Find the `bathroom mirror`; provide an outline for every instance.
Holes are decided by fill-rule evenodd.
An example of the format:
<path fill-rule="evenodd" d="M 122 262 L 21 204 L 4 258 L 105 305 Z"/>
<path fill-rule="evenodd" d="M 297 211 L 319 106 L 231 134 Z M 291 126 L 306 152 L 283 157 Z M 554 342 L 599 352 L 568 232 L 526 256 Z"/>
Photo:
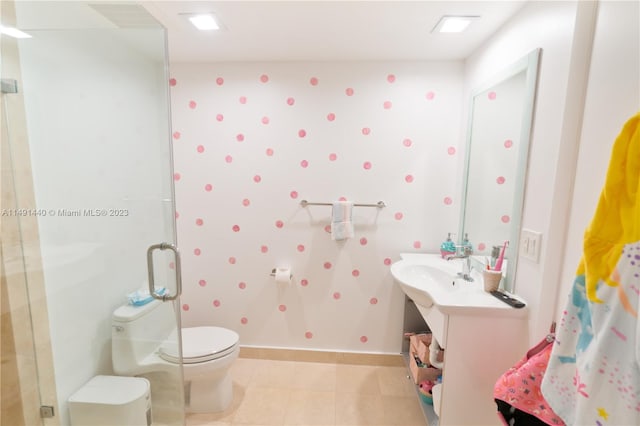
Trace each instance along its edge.
<path fill-rule="evenodd" d="M 471 98 L 462 197 L 462 210 L 459 234 L 460 242 L 467 234 L 474 250 L 474 255 L 491 256 L 492 246 L 502 246 L 505 241 L 510 241 L 504 257 L 508 259 L 506 276 L 502 285 L 506 291 L 513 291 L 513 279 L 516 269 L 523 200 L 537 79 L 537 74 L 540 49 L 536 49 L 503 71 L 481 87 L 473 91 Z"/>

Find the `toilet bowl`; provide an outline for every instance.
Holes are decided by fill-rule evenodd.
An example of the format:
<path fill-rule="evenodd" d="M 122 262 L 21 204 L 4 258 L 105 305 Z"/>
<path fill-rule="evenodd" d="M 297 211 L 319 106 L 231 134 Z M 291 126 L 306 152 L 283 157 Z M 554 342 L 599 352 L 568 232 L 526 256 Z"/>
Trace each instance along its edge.
<path fill-rule="evenodd" d="M 180 355 L 173 304 L 154 300 L 144 306 L 123 305 L 113 313 L 112 330 L 112 357 L 114 372 L 119 375 L 134 376 L 155 372 L 177 373 L 182 362 L 185 385 L 185 407 L 187 412 L 213 412 L 224 411 L 231 403 L 233 395 L 233 388 L 229 370 L 239 353 L 239 336 L 234 331 L 219 327 L 200 327 L 182 328 L 182 358 Z"/>

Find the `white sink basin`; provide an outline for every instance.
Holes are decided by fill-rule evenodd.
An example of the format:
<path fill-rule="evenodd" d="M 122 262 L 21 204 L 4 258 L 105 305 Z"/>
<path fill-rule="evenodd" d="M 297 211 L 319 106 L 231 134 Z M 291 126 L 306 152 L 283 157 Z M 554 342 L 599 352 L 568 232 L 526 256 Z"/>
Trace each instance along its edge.
<path fill-rule="evenodd" d="M 391 274 L 404 293 L 418 305 L 429 309 L 435 304 L 441 312 L 446 314 L 455 313 L 487 313 L 487 309 L 494 310 L 496 315 L 512 315 L 517 316 L 524 315 L 527 308 L 515 309 L 499 300 L 483 290 L 482 274 L 474 268 L 471 272 L 472 282 L 467 281 L 457 275 L 462 269 L 461 260 L 453 259 L 448 261 L 441 258 L 439 254 L 419 254 L 409 253 L 401 254 L 402 260 L 395 262 L 391 267 Z"/>

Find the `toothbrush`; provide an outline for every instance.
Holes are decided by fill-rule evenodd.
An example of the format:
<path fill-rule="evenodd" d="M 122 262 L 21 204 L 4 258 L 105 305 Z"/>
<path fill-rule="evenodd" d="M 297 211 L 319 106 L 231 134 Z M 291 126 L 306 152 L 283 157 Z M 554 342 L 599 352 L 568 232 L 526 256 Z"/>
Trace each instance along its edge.
<path fill-rule="evenodd" d="M 496 271 L 501 271 L 503 261 L 507 245 L 508 245 L 508 241 L 505 241 L 503 247 L 497 260 L 494 269 Z"/>

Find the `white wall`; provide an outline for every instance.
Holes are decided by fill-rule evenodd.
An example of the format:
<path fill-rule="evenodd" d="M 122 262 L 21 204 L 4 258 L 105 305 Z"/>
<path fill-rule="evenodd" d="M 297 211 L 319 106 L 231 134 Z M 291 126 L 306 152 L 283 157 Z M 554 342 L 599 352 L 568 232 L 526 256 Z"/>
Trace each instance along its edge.
<path fill-rule="evenodd" d="M 460 150 L 462 63 L 273 63 L 172 64 L 172 108 L 175 136 L 177 223 L 184 260 L 183 320 L 186 325 L 207 324 L 227 327 L 238 331 L 243 345 L 346 351 L 400 353 L 402 337 L 403 296 L 390 275 L 389 266 L 403 252 L 436 252 L 448 232 L 456 232 L 460 201 L 456 182 L 458 157 L 463 154 Z M 325 229 L 330 223 L 330 206 L 299 207 L 300 199 L 328 203 L 342 197 L 360 203 L 386 202 L 386 209 L 354 208 L 355 237 L 343 243 L 332 241 Z M 273 268 L 290 265 L 295 279 L 289 287 L 278 287 L 269 274 Z M 300 128 L 306 130 L 306 137 L 298 137 Z"/>
<path fill-rule="evenodd" d="M 67 398 L 95 374 L 111 374 L 111 314 L 115 308 L 126 301 L 126 294 L 140 287 L 146 276 L 146 248 L 153 243 L 173 240 L 171 204 L 159 200 L 170 197 L 171 178 L 169 164 L 170 153 L 165 66 L 129 45 L 129 38 L 148 41 L 164 46 L 162 31 L 87 31 L 32 31 L 33 38 L 21 41 L 20 52 L 23 77 L 19 88 L 24 92 L 34 179 L 36 205 L 47 214 L 39 217 L 39 231 L 49 314 L 61 424 L 68 424 Z M 107 209 L 107 217 L 88 217 L 83 209 Z M 111 216 L 111 209 L 126 210 L 125 216 Z M 79 210 L 79 216 L 64 216 L 61 211 L 73 212 Z"/>
<path fill-rule="evenodd" d="M 530 342 L 537 341 L 550 325 L 549 315 L 543 315 L 545 304 L 554 303 L 555 284 L 552 293 L 545 294 L 543 284 L 544 278 L 554 266 L 550 264 L 549 258 L 563 255 L 548 245 L 551 220 L 554 214 L 553 197 L 556 180 L 555 171 L 560 146 L 568 83 L 577 9 L 577 2 L 532 2 L 527 5 L 480 49 L 466 61 L 466 70 L 467 93 L 537 47 L 542 49 L 539 70 L 538 83 L 526 183 L 522 227 L 542 233 L 542 249 L 539 264 L 519 257 L 514 290 L 527 301 L 530 311 Z"/>
<path fill-rule="evenodd" d="M 640 3 L 636 1 L 604 1 L 599 3 L 584 113 L 571 213 L 568 221 L 567 246 L 563 259 L 562 279 L 558 291 L 558 300 L 556 318 L 560 318 L 561 312 L 564 308 L 582 252 L 583 233 L 593 216 L 604 183 L 613 144 L 627 119 L 640 111 Z"/>

